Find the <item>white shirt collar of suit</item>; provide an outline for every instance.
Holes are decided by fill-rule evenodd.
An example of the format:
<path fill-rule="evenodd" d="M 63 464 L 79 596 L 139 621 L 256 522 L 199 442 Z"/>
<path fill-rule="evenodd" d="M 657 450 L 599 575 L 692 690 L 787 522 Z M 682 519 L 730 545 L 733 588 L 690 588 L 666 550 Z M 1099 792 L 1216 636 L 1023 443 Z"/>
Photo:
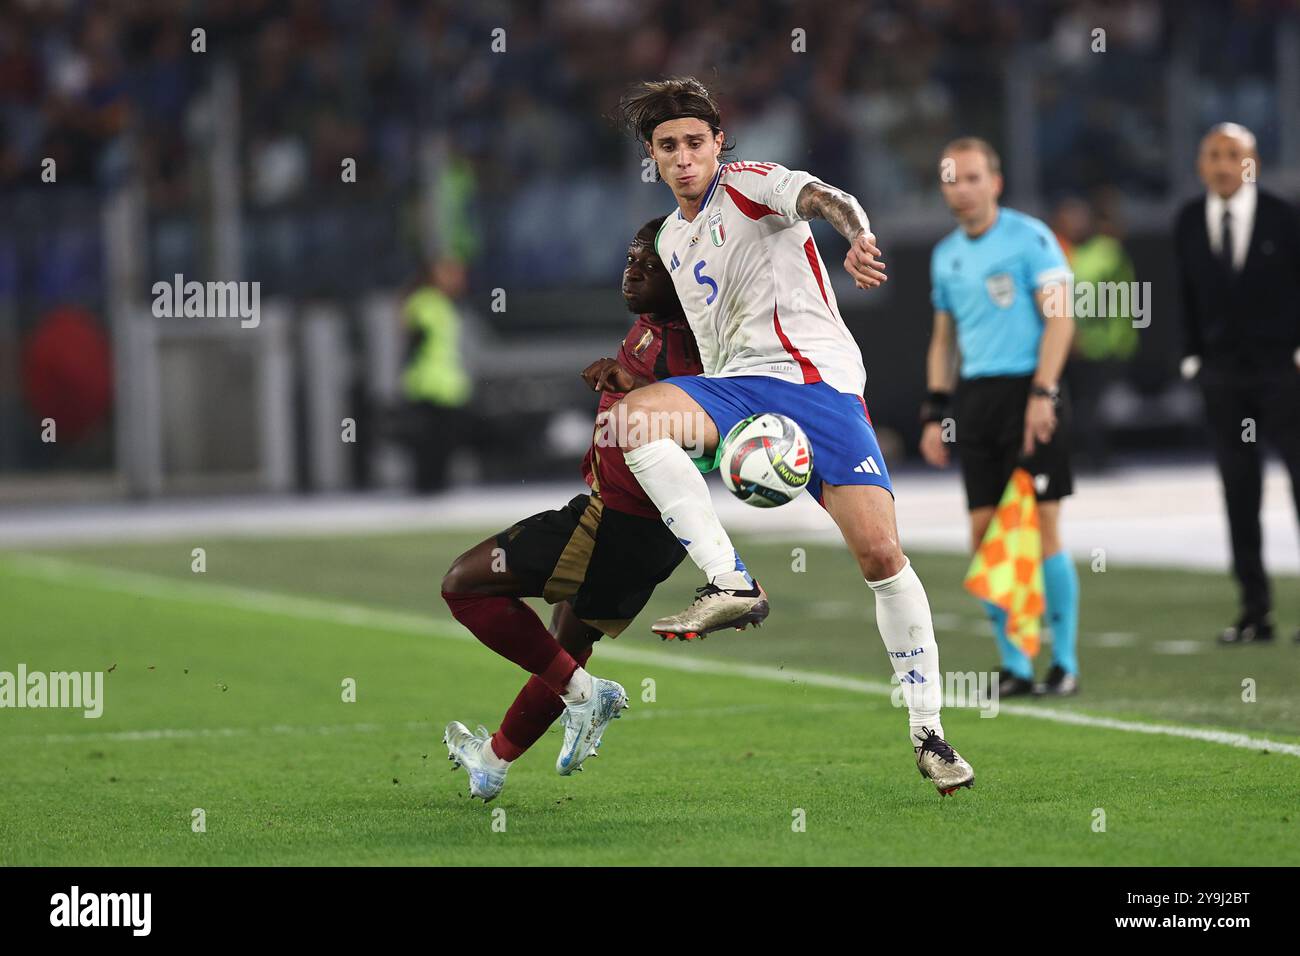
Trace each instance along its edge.
<path fill-rule="evenodd" d="M 1255 183 L 1243 183 L 1238 190 L 1225 200 L 1216 193 L 1210 192 L 1207 197 L 1207 209 L 1211 221 L 1217 224 L 1221 223 L 1222 215 L 1226 207 L 1231 213 L 1234 221 L 1249 222 L 1253 217 L 1257 202 L 1257 189 Z"/>
<path fill-rule="evenodd" d="M 1257 203 L 1257 189 L 1255 183 L 1243 183 L 1226 201 L 1216 193 L 1208 192 L 1206 204 L 1206 225 L 1212 250 L 1217 254 L 1221 240 L 1222 221 L 1225 210 L 1231 213 L 1231 225 L 1233 245 L 1233 266 L 1239 270 L 1245 262 Z"/>

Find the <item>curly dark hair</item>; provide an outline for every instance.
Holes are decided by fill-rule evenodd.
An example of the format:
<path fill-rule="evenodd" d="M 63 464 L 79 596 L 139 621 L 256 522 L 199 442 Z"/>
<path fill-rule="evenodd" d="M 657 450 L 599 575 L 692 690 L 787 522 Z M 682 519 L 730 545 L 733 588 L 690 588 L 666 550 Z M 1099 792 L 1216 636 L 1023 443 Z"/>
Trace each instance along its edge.
<path fill-rule="evenodd" d="M 669 120 L 683 118 L 697 118 L 706 123 L 715 135 L 721 130 L 720 112 L 714 97 L 698 79 L 687 76 L 639 83 L 626 91 L 619 101 L 616 113 L 617 122 L 644 148 L 658 125 Z M 734 149 L 734 143 L 724 140 L 723 153 Z"/>
<path fill-rule="evenodd" d="M 649 221 L 642 226 L 635 235 L 633 241 L 640 241 L 651 245 L 667 217 L 668 216 L 664 215 L 655 218 Z"/>

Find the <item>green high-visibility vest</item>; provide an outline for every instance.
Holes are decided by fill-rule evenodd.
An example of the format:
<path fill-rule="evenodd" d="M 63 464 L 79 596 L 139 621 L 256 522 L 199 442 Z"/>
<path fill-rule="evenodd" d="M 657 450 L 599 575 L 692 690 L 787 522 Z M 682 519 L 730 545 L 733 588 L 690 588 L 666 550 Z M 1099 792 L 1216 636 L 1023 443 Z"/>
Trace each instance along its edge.
<path fill-rule="evenodd" d="M 1076 318 L 1076 341 L 1081 355 L 1090 360 L 1118 359 L 1123 360 L 1131 358 L 1138 349 L 1138 331 L 1133 327 L 1131 315 L 1111 315 L 1103 317 Z M 1128 283 L 1134 281 L 1135 273 L 1131 261 L 1118 241 L 1109 236 L 1097 235 L 1074 248 L 1070 261 L 1076 285 L 1081 282 L 1102 283 Z"/>
<path fill-rule="evenodd" d="M 402 387 L 408 400 L 429 402 L 437 405 L 460 406 L 468 401 L 471 391 L 471 382 L 462 362 L 460 352 L 460 320 L 450 299 L 443 292 L 431 287 L 424 287 L 411 294 L 403 308 L 403 316 L 409 325 L 423 334 L 414 356 L 402 374 Z"/>

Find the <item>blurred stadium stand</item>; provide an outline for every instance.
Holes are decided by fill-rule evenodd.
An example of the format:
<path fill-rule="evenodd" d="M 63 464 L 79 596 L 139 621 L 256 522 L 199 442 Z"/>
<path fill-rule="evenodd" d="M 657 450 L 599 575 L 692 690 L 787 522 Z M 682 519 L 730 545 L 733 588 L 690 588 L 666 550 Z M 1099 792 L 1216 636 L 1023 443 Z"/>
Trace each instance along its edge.
<path fill-rule="evenodd" d="M 628 83 L 651 76 L 693 72 L 718 91 L 737 158 L 769 159 L 809 170 L 856 193 L 872 217 L 893 277 L 887 289 L 865 296 L 834 269 L 842 312 L 864 349 L 872 414 L 898 463 L 914 449 L 929 321 L 929 250 L 952 226 L 934 183 L 939 148 L 957 134 L 985 135 L 1003 150 L 1009 204 L 1045 217 L 1060 198 L 1085 196 L 1124 239 L 1140 280 L 1152 282 L 1154 313 L 1124 387 L 1108 406 L 1116 444 L 1132 451 L 1201 449 L 1196 398 L 1175 380 L 1178 302 L 1167 239 L 1176 203 L 1198 190 L 1192 163 L 1198 138 L 1211 123 L 1235 119 L 1259 134 L 1263 184 L 1294 201 L 1300 186 L 1300 7 L 1266 0 L 813 2 L 670 0 L 580 0 L 533 3 L 286 0 L 27 1 L 0 9 L 0 483 L 0 499 L 216 491 L 398 487 L 406 480 L 402 457 L 367 430 L 397 387 L 399 294 L 436 254 L 467 262 L 479 439 L 457 476 L 504 481 L 575 475 L 595 403 L 577 376 L 589 360 L 614 351 L 628 321 L 617 287 L 626 242 L 641 223 L 672 206 L 664 186 L 642 181 L 640 156 L 606 118 Z M 263 319 L 255 330 L 229 320 L 153 319 L 150 286 L 180 273 L 188 279 L 260 281 Z M 52 315 L 71 308 L 108 343 L 112 393 L 69 387 L 93 372 L 33 361 L 31 343 Z M 53 394 L 69 396 L 80 426 L 43 443 L 40 424 Z M 337 440 L 341 416 L 357 419 L 364 439 L 346 447 Z M 817 226 L 825 258 L 838 264 L 842 241 Z M 794 29 L 805 29 L 808 54 L 790 51 Z M 45 157 L 57 161 L 57 183 L 40 181 Z M 342 159 L 356 159 L 357 182 L 341 181 Z M 492 30 L 505 28 L 506 52 L 491 52 Z M 193 29 L 205 30 L 206 52 L 191 52 Z M 1096 27 L 1106 30 L 1105 54 L 1090 49 Z"/>

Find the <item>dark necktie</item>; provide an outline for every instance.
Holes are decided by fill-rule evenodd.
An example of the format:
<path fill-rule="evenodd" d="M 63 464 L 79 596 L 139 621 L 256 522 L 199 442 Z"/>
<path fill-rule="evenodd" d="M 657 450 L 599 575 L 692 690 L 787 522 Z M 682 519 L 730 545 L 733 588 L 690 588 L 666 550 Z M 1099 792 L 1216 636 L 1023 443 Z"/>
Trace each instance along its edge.
<path fill-rule="evenodd" d="M 1224 209 L 1221 225 L 1221 237 L 1219 255 L 1224 267 L 1230 272 L 1234 271 L 1233 247 L 1231 223 L 1232 216 L 1230 210 Z"/>

